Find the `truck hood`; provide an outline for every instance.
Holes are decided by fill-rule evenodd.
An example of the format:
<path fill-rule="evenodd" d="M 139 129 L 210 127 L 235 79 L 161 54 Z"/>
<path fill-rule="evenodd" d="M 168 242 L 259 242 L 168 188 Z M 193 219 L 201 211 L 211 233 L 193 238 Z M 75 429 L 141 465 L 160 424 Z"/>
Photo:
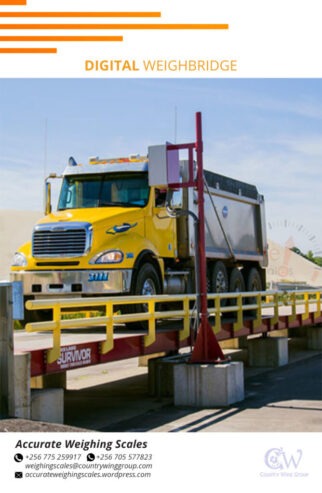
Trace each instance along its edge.
<path fill-rule="evenodd" d="M 37 224 L 44 224 L 60 222 L 87 222 L 93 225 L 94 228 L 102 226 L 103 227 L 118 225 L 124 222 L 129 222 L 130 218 L 137 219 L 142 218 L 143 214 L 141 208 L 131 208 L 112 207 L 108 208 L 96 208 L 67 210 L 54 212 L 42 218 Z"/>
<path fill-rule="evenodd" d="M 78 209 L 54 212 L 42 219 L 38 224 L 44 224 L 85 222 L 91 224 L 93 228 L 93 238 L 92 242 L 91 255 L 94 253 L 106 248 L 115 248 L 115 245 L 119 245 L 121 241 L 124 241 L 124 235 L 127 235 L 127 231 L 131 229 L 131 235 L 135 234 L 140 236 L 144 236 L 144 210 L 141 208 L 132 208 L 112 207 L 110 208 L 100 208 Z"/>

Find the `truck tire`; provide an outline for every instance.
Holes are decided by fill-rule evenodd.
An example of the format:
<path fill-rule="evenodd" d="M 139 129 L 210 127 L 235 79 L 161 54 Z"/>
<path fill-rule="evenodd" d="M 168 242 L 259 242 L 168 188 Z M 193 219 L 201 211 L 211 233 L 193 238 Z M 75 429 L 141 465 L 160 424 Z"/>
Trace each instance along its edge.
<path fill-rule="evenodd" d="M 228 275 L 226 267 L 223 262 L 217 261 L 214 265 L 211 275 L 210 286 L 211 293 L 227 293 L 229 290 Z M 224 299 L 221 302 L 221 306 L 225 306 L 228 300 Z"/>
<path fill-rule="evenodd" d="M 238 268 L 234 268 L 231 272 L 230 276 L 229 291 L 232 292 L 244 292 L 245 290 L 245 283 L 244 278 L 241 272 Z"/>
<path fill-rule="evenodd" d="M 228 277 L 227 270 L 223 262 L 219 261 L 217 261 L 214 266 L 213 271 L 212 269 L 211 284 L 211 292 L 214 293 L 223 293 L 228 292 Z"/>
<path fill-rule="evenodd" d="M 260 274 L 257 268 L 253 267 L 254 268 L 251 268 L 247 277 L 247 291 L 262 291 L 262 282 Z"/>
<path fill-rule="evenodd" d="M 233 268 L 230 274 L 229 291 L 232 292 L 237 292 L 237 293 L 246 291 L 245 290 L 245 283 L 243 275 L 239 269 L 237 268 Z M 231 306 L 235 306 L 237 304 L 237 300 L 236 298 L 232 298 L 228 301 Z M 232 315 L 235 316 L 235 314 Z"/>
<path fill-rule="evenodd" d="M 257 268 L 254 267 L 250 269 L 250 270 L 247 277 L 247 291 L 254 292 L 258 291 L 262 291 L 263 288 L 260 274 Z M 250 297 L 248 298 L 247 299 L 247 304 L 255 304 L 258 302 L 257 301 L 256 297 Z M 252 317 L 255 317 L 257 313 L 255 308 L 255 310 L 248 310 L 248 314 Z"/>
<path fill-rule="evenodd" d="M 152 296 L 161 293 L 161 283 L 157 271 L 151 263 L 144 263 L 139 269 L 135 282 L 134 290 L 133 295 Z"/>
<path fill-rule="evenodd" d="M 158 274 L 155 268 L 151 263 L 147 262 L 140 266 L 136 275 L 134 281 L 131 291 L 131 295 L 151 296 L 161 294 L 161 282 Z M 148 308 L 146 304 L 140 304 L 136 305 L 129 305 L 126 309 L 126 313 L 136 313 L 147 312 Z M 141 322 L 130 322 L 126 324 L 127 328 L 132 329 L 147 329 L 147 324 L 146 320 Z"/>

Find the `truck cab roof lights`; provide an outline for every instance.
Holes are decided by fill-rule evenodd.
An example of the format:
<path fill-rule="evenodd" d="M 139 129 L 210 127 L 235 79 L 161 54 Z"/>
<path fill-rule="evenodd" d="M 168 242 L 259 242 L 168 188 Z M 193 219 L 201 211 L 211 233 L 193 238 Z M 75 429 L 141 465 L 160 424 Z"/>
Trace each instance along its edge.
<path fill-rule="evenodd" d="M 130 163 L 136 163 L 147 162 L 148 160 L 147 156 L 141 156 L 138 154 L 134 155 L 131 155 L 127 157 L 107 158 L 100 159 L 99 157 L 95 157 L 89 158 L 89 164 L 93 165 L 104 164 L 109 164 Z"/>

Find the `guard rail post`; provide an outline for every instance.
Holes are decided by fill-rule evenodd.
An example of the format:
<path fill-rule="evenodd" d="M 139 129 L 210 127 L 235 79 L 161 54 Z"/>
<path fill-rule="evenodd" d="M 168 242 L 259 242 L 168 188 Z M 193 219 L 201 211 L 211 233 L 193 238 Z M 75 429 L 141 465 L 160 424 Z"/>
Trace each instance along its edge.
<path fill-rule="evenodd" d="M 0 282 L 0 418 L 6 418 L 14 415 L 14 359 L 13 336 L 13 287 L 11 282 Z"/>

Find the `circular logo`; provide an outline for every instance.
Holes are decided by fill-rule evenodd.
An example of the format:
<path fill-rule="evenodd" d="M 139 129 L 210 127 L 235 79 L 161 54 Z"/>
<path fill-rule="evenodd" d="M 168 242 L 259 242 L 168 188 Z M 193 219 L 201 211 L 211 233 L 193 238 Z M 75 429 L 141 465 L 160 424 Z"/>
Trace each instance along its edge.
<path fill-rule="evenodd" d="M 228 214 L 228 207 L 226 206 L 224 206 L 222 210 L 222 216 L 225 218 L 227 218 Z"/>
<path fill-rule="evenodd" d="M 269 450 L 268 450 L 266 454 L 265 455 L 265 465 L 271 469 L 276 470 L 283 469 L 283 466 L 281 462 L 281 457 L 283 453 L 283 449 L 281 448 L 273 448 Z"/>

